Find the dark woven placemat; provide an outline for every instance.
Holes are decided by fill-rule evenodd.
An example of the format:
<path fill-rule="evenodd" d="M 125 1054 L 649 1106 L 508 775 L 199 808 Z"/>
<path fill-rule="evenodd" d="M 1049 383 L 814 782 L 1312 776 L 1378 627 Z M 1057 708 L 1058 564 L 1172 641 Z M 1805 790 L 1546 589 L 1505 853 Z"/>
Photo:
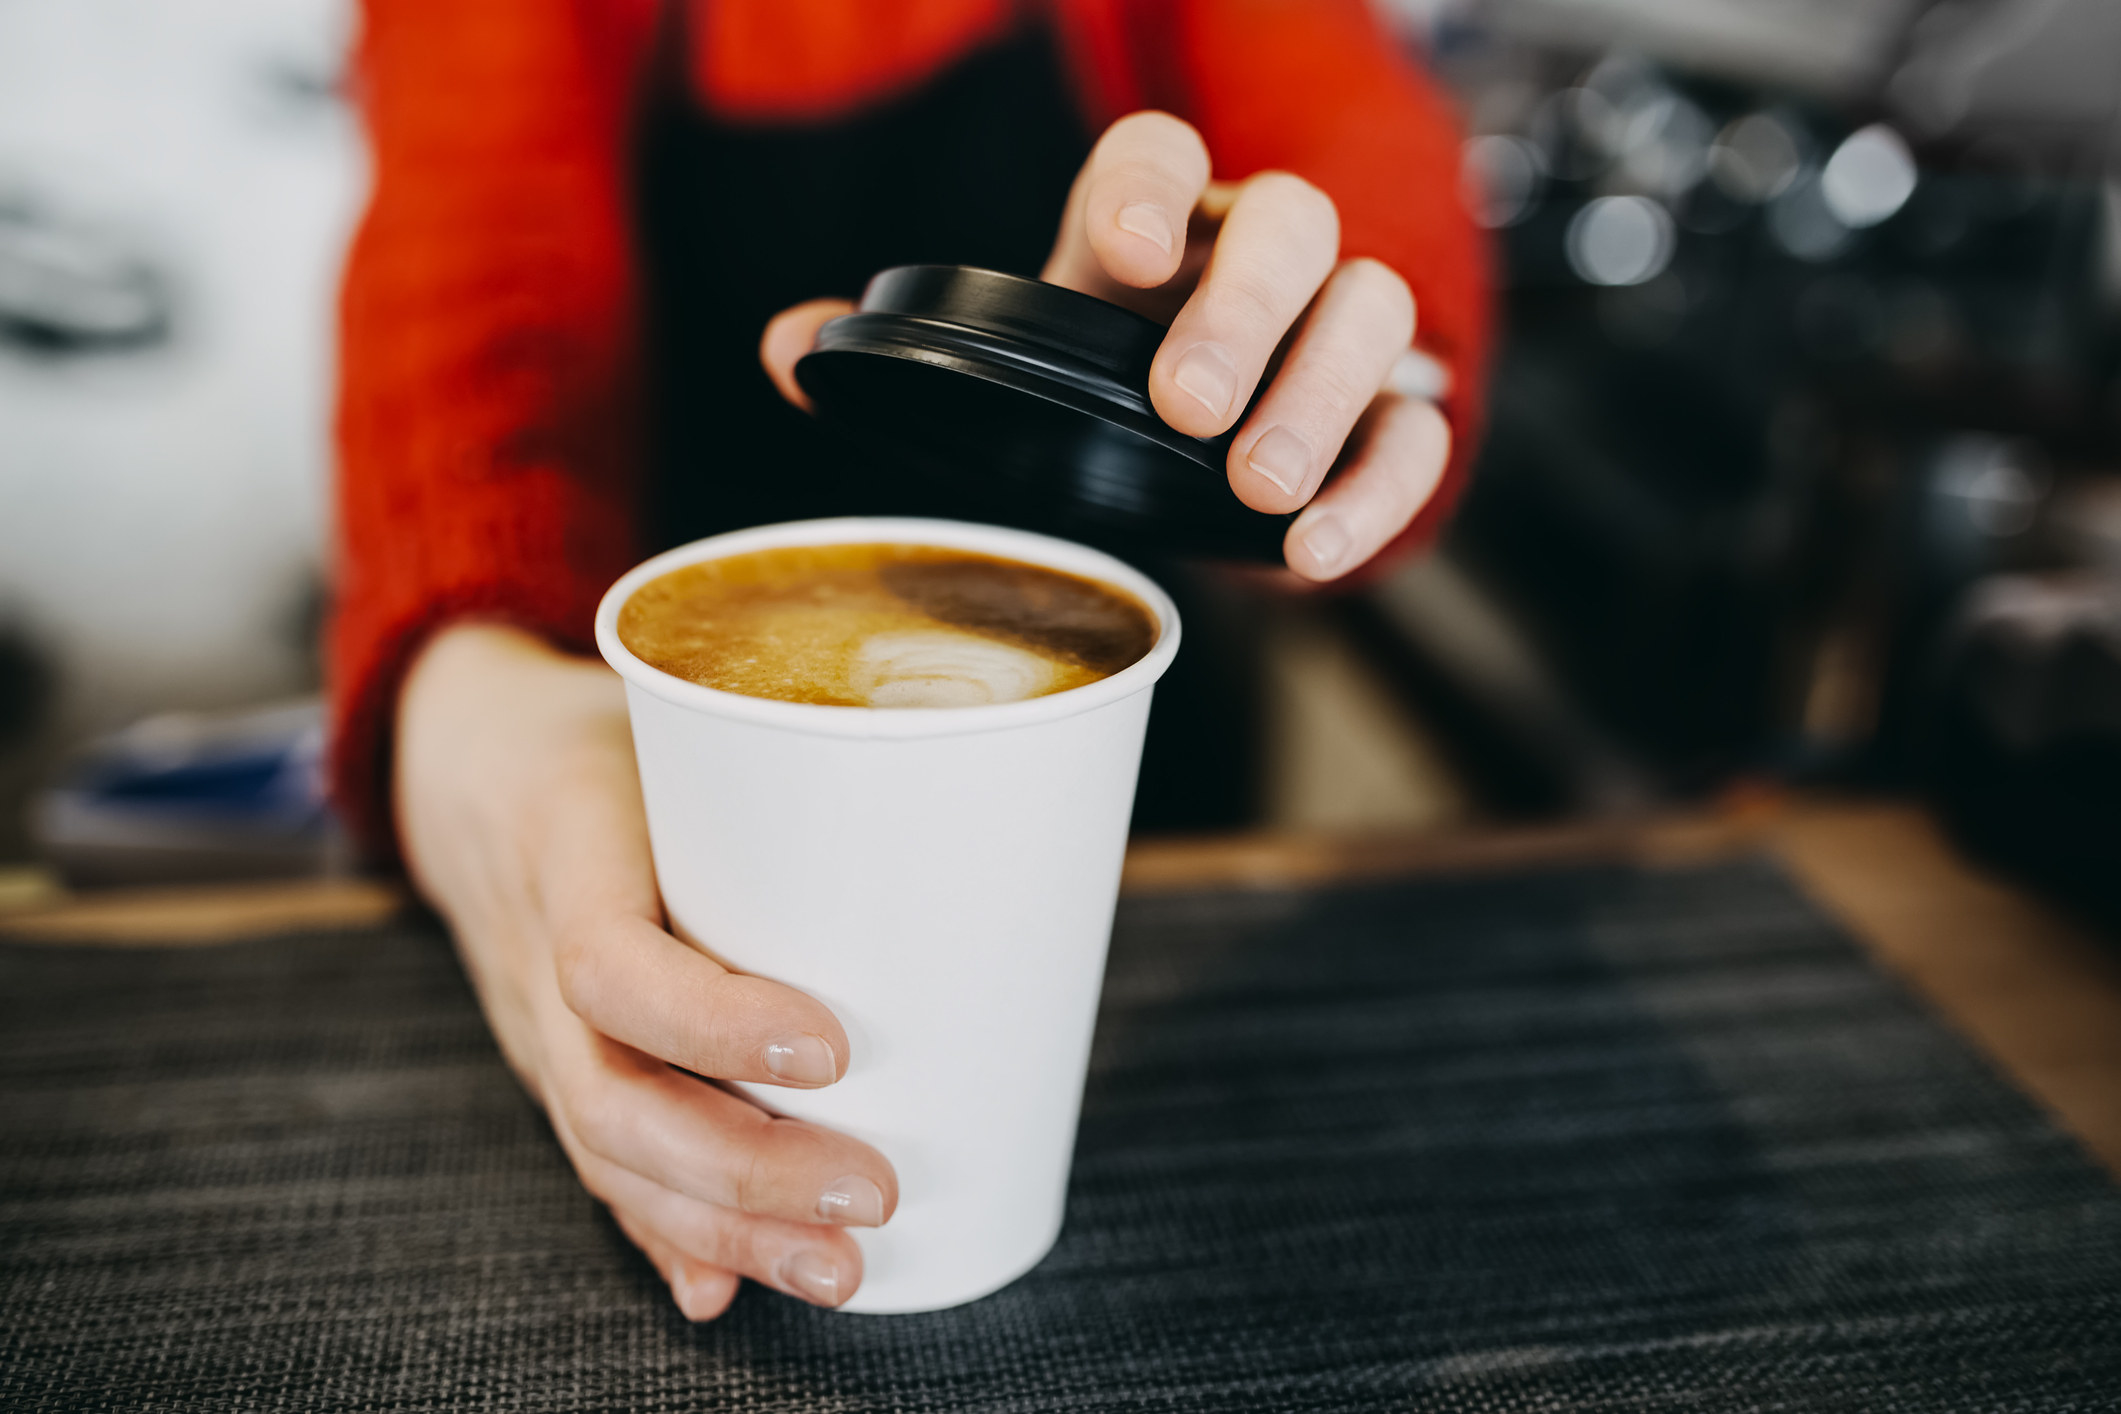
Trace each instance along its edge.
<path fill-rule="evenodd" d="M 1267 1410 L 2061 1410 L 2121 1408 L 2121 1190 L 1933 1019 L 1889 984 L 1765 864 L 1679 872 L 1579 870 L 1302 893 L 1143 898 L 1123 905 L 1064 1238 L 1043 1266 L 1006 1292 L 956 1312 L 882 1319 L 825 1314 L 753 1289 L 718 1323 L 692 1329 L 569 1173 L 541 1121 L 501 1066 L 444 940 L 425 927 L 177 952 L 0 948 L 0 1408 L 43 1409 Z"/>

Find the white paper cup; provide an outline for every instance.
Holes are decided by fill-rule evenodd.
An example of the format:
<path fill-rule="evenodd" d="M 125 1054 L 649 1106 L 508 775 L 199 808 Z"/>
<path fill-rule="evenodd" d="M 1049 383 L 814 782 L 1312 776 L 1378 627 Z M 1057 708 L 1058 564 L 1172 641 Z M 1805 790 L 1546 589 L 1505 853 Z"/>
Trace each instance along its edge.
<path fill-rule="evenodd" d="M 673 931 L 730 967 L 797 986 L 830 1006 L 849 1034 L 852 1061 L 842 1081 L 819 1091 L 743 1086 L 760 1105 L 856 1136 L 878 1148 L 897 1168 L 901 1201 L 887 1227 L 855 1230 L 866 1272 L 846 1311 L 907 1312 L 951 1307 L 992 1292 L 1032 1268 L 1057 1238 L 1151 691 L 1177 651 L 1181 624 L 1169 597 L 1150 579 L 1106 554 L 1036 534 L 930 519 L 845 518 L 759 527 L 696 542 L 651 559 L 618 581 L 599 604 L 595 638 L 604 657 L 624 677 L 658 880 Z M 1133 593 L 1158 619 L 1158 640 L 1145 658 L 1105 680 L 1050 696 L 991 706 L 887 710 L 796 704 L 737 695 L 689 683 L 642 663 L 617 638 L 619 609 L 642 584 L 687 564 L 782 546 L 911 542 L 1001 556 L 1099 580 Z"/>

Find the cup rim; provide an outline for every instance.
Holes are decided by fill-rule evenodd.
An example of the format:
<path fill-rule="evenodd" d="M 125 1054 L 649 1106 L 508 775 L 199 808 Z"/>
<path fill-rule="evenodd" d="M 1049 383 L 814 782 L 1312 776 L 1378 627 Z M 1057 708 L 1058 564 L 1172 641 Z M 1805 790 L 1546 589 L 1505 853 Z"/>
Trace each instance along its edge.
<path fill-rule="evenodd" d="M 723 533 L 665 551 L 632 568 L 606 591 L 595 614 L 595 642 L 604 659 L 630 685 L 668 703 L 712 716 L 807 734 L 858 739 L 901 740 L 965 735 L 1031 726 L 1092 711 L 1150 688 L 1171 664 L 1181 640 L 1181 620 L 1170 597 L 1151 578 L 1109 554 L 1057 537 L 997 526 L 931 518 L 851 516 L 771 524 Z M 622 605 L 645 583 L 687 565 L 747 552 L 792 546 L 887 542 L 918 544 L 991 554 L 1110 583 L 1134 595 L 1157 618 L 1157 640 L 1141 659 L 1109 677 L 1077 688 L 1015 702 L 964 707 L 883 709 L 792 702 L 748 696 L 689 682 L 644 662 L 622 644 L 615 625 Z"/>

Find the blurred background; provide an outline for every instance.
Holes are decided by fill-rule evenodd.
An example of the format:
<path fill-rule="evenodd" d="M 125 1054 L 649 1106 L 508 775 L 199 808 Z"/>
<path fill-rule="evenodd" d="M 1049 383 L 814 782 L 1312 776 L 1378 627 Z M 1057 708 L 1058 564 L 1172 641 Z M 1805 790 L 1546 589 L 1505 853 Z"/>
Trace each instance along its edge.
<path fill-rule="evenodd" d="M 1241 823 L 1352 832 L 1692 809 L 1788 788 L 1921 793 L 1976 850 L 2111 918 L 2121 866 L 2121 7 L 2108 0 L 1393 0 L 1392 29 L 1458 95 L 1467 131 L 1464 196 L 1499 244 L 1506 332 L 1474 488 L 1443 549 L 1361 596 L 1294 601 L 1225 596 L 1257 657 L 1257 775 Z M 332 298 L 366 173 L 343 77 L 353 15 L 346 0 L 7 0 L 0 27 L 0 897 L 71 885 L 344 870 L 347 855 L 317 791 L 317 640 L 325 561 Z"/>
<path fill-rule="evenodd" d="M 315 724 L 316 653 L 329 466 L 330 322 L 343 250 L 366 189 L 361 142 L 342 84 L 353 9 L 350 0 L 12 0 L 0 5 L 0 861 L 85 850 L 83 869 L 109 853 L 119 878 L 175 850 L 174 868 L 313 867 L 329 835 L 309 773 L 289 761 L 290 733 Z M 166 767 L 206 766 L 208 819 L 158 818 L 152 781 L 133 783 L 141 810 L 95 810 L 81 792 L 84 746 L 146 720 L 127 747 Z M 290 704 L 232 742 L 229 722 L 163 715 Z"/>

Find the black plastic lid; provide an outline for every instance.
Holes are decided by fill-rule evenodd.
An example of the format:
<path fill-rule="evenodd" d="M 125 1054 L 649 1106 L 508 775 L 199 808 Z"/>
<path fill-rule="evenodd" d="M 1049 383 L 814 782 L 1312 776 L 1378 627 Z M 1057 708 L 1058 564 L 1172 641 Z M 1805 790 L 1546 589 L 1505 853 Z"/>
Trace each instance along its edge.
<path fill-rule="evenodd" d="M 1202 440 L 1177 432 L 1154 414 L 1147 390 L 1150 365 L 1166 329 L 1107 301 L 1042 282 L 967 266 L 906 266 L 883 271 L 871 280 L 856 312 L 825 324 L 814 349 L 796 364 L 796 378 L 821 415 L 860 442 L 880 443 L 943 481 L 967 513 L 1066 536 L 1140 549 L 1278 562 L 1289 516 L 1252 512 L 1229 491 L 1226 470 L 1230 436 Z"/>

